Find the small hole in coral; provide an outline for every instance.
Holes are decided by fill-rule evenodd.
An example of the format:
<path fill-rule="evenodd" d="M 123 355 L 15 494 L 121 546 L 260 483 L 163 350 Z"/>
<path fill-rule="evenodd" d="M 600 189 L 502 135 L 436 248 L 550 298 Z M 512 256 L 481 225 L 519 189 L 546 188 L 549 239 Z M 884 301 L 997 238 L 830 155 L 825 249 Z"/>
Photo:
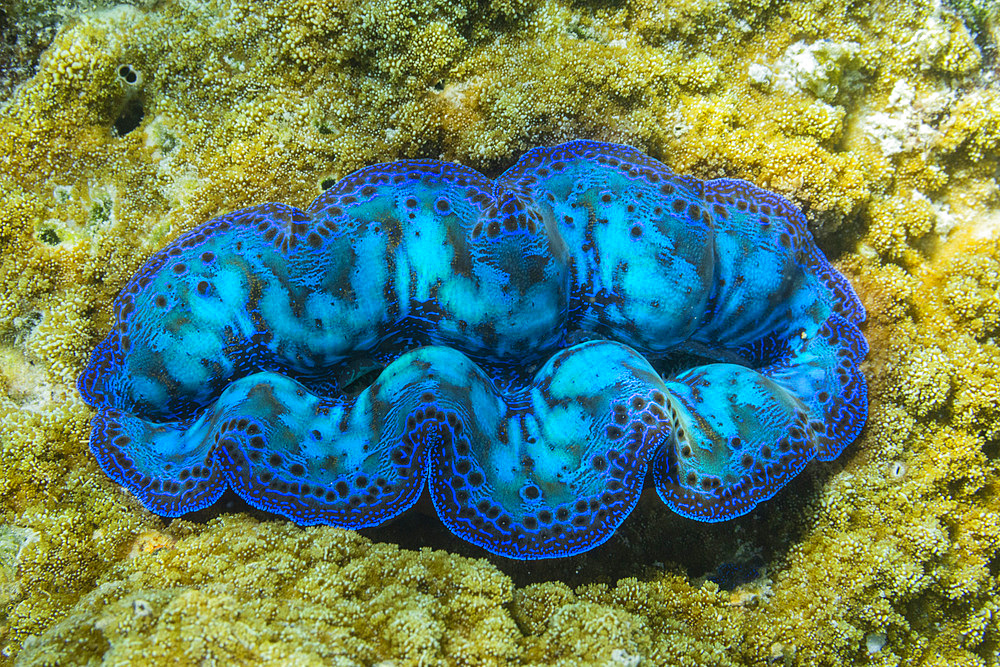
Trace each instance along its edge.
<path fill-rule="evenodd" d="M 133 612 L 136 618 L 146 617 L 152 614 L 153 611 L 152 606 L 148 601 L 141 599 L 137 599 L 133 601 L 132 606 Z"/>
<path fill-rule="evenodd" d="M 48 245 L 55 245 L 60 244 L 61 240 L 57 233 L 52 228 L 48 228 L 39 231 L 38 236 L 39 240 Z"/>
<path fill-rule="evenodd" d="M 336 184 L 336 180 L 332 178 L 328 178 L 321 181 L 320 185 L 321 189 L 325 191 L 332 187 L 332 186 Z"/>
<path fill-rule="evenodd" d="M 129 65 L 127 64 L 122 64 L 118 70 L 118 76 L 123 82 L 131 86 L 138 84 L 141 79 L 140 74 Z"/>
<path fill-rule="evenodd" d="M 117 136 L 123 137 L 138 127 L 141 123 L 144 117 L 144 113 L 141 101 L 137 99 L 133 99 L 128 101 L 116 120 L 114 122 L 114 129 Z"/>

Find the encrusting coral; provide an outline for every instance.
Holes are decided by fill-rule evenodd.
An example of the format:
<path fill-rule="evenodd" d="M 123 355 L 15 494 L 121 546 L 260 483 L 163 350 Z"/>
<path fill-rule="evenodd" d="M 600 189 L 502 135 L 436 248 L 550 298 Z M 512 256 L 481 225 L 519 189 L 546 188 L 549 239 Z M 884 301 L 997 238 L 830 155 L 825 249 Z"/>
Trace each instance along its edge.
<path fill-rule="evenodd" d="M 340 2 L 152 2 L 61 13 L 13 2 L 4 35 L 23 30 L 0 55 L 18 68 L 0 111 L 0 419 L 0 644 L 4 661 L 25 664 L 125 663 L 158 655 L 181 664 L 360 664 L 393 660 L 398 664 L 999 665 L 998 473 L 1000 348 L 998 166 L 1000 131 L 995 77 L 997 18 L 988 6 L 893 0 L 872 3 L 643 0 L 615 4 L 564 0 Z M 452 541 L 419 515 L 362 536 L 330 528 L 302 529 L 225 499 L 213 514 L 168 523 L 148 513 L 101 473 L 86 446 L 91 415 L 72 386 L 91 349 L 113 324 L 108 303 L 147 257 L 184 232 L 221 213 L 269 199 L 303 205 L 355 168 L 405 157 L 457 160 L 495 177 L 528 148 L 581 138 L 631 144 L 685 175 L 744 178 L 789 198 L 805 210 L 818 243 L 856 287 L 868 311 L 870 422 L 840 459 L 808 471 L 748 516 L 715 525 L 694 524 L 643 502 L 610 542 L 586 555 L 542 564 L 514 565 Z"/>

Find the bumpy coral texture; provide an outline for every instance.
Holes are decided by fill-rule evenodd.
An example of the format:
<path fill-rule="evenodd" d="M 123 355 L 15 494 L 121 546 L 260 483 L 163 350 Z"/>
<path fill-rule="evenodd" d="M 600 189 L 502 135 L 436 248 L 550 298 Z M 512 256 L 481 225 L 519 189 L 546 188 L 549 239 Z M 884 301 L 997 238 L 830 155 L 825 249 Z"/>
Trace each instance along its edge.
<path fill-rule="evenodd" d="M 156 253 L 133 278 L 115 302 L 117 325 L 95 351 L 78 387 L 96 409 L 90 446 L 103 469 L 158 514 L 174 516 L 213 504 L 228 485 L 251 504 L 303 523 L 359 528 L 379 524 L 412 507 L 426 486 L 442 521 L 457 535 L 498 555 L 526 559 L 568 556 L 607 541 L 636 504 L 649 470 L 659 496 L 677 513 L 716 522 L 741 515 L 776 493 L 813 458 L 833 459 L 857 436 L 867 416 L 867 386 L 857 367 L 868 347 L 857 327 L 865 313 L 851 287 L 816 248 L 799 211 L 785 200 L 743 181 L 685 179 L 631 147 L 582 141 L 531 151 L 495 182 L 466 167 L 438 161 L 407 161 L 364 168 L 339 182 L 304 211 L 278 203 L 256 206 L 210 221 Z"/>

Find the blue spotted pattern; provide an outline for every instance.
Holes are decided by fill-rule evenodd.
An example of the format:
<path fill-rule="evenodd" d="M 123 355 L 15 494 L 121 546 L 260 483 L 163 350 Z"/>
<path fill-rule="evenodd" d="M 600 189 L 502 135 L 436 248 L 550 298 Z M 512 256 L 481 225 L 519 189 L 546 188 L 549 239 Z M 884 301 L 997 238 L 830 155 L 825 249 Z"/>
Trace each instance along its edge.
<path fill-rule="evenodd" d="M 581 141 L 531 151 L 495 182 L 464 166 L 436 161 L 406 161 L 363 168 L 326 191 L 306 210 L 269 202 L 206 222 L 151 257 L 115 300 L 116 326 L 97 347 L 77 386 L 95 412 L 90 445 L 102 468 L 158 515 L 175 516 L 213 504 L 228 486 L 252 505 L 304 523 L 366 528 L 400 515 L 427 489 L 443 522 L 457 535 L 503 557 L 530 559 L 574 555 L 603 543 L 630 513 L 647 482 L 676 513 L 706 522 L 741 516 L 772 496 L 812 459 L 833 459 L 858 436 L 867 416 L 866 384 L 858 366 L 868 347 L 858 328 L 865 312 L 850 286 L 815 246 L 801 213 L 785 199 L 737 179 L 704 181 L 672 174 L 664 165 L 628 146 Z"/>

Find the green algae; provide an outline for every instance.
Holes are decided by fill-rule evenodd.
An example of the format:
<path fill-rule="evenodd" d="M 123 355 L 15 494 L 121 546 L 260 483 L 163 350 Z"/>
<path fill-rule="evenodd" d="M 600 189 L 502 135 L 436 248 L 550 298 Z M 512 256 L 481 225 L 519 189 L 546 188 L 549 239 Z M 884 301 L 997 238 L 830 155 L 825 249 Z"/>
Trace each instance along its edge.
<path fill-rule="evenodd" d="M 187 664 L 438 664 L 999 665 L 997 458 L 1000 454 L 1000 256 L 999 99 L 986 74 L 995 66 L 996 11 L 986 2 L 960 2 L 958 15 L 931 2 L 818 0 L 811 2 L 636 0 L 624 3 L 517 0 L 307 0 L 267 3 L 231 1 L 143 3 L 57 12 L 43 4 L 17 4 L 15 52 L 1 52 L 17 69 L 0 108 L 0 634 L 3 661 L 25 664 L 131 664 L 159 660 Z M 72 386 L 93 345 L 111 326 L 110 300 L 151 251 L 216 214 L 269 199 L 305 205 L 328 183 L 363 165 L 405 157 L 452 158 L 495 175 L 530 147 L 576 138 L 630 142 L 686 174 L 744 177 L 788 196 L 804 208 L 822 246 L 856 285 L 869 311 L 871 419 L 861 439 L 836 462 L 815 466 L 751 515 L 725 524 L 698 525 L 644 503 L 609 544 L 582 557 L 529 565 L 486 559 L 419 514 L 361 536 L 332 528 L 301 529 L 236 505 L 169 523 L 151 515 L 100 473 L 86 448 L 90 415 Z M 754 580 L 722 589 L 705 575 L 750 553 L 766 563 Z"/>

